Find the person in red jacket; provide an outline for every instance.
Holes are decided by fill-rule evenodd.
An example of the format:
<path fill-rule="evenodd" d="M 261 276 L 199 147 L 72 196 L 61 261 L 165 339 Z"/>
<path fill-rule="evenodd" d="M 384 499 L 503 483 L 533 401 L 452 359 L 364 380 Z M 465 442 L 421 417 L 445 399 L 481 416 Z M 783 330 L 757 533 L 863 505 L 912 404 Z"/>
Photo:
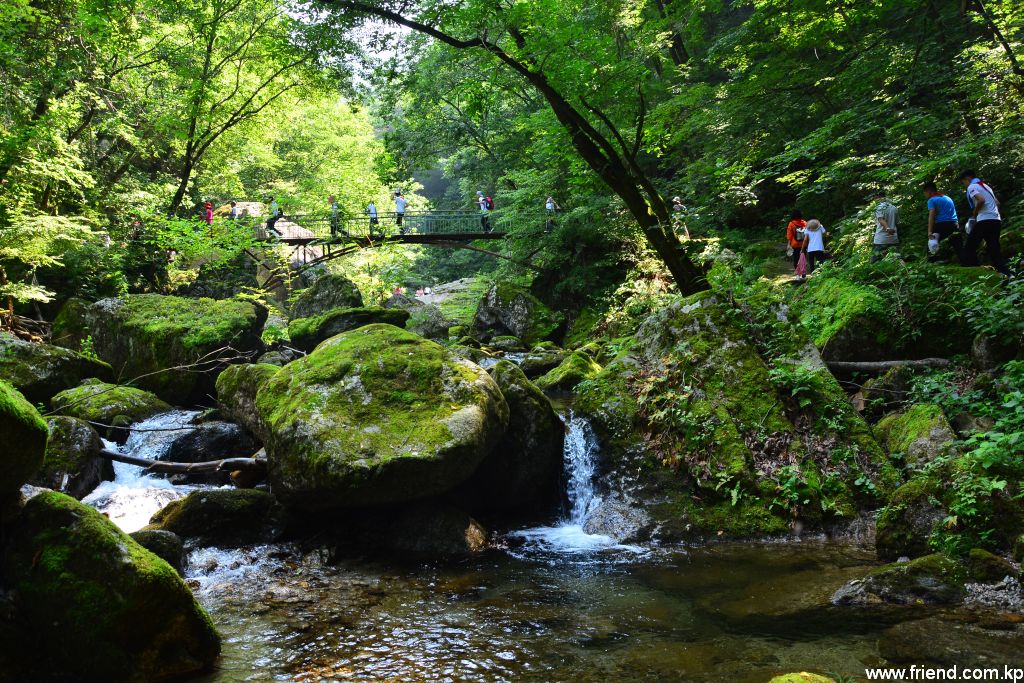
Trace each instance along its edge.
<path fill-rule="evenodd" d="M 213 208 L 211 202 L 207 201 L 204 206 L 205 210 L 205 221 L 208 225 L 212 225 L 213 221 Z"/>
<path fill-rule="evenodd" d="M 786 251 L 792 250 L 792 259 L 794 270 L 799 260 L 801 250 L 803 246 L 805 235 L 805 230 L 807 223 L 804 219 L 801 211 L 794 209 L 787 227 L 787 240 L 789 249 Z"/>

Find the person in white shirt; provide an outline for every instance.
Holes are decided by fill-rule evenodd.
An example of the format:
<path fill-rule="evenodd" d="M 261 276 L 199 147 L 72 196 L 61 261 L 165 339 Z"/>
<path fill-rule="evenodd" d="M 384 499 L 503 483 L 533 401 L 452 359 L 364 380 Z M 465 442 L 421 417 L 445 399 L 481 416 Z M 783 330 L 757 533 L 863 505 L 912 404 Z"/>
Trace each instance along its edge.
<path fill-rule="evenodd" d="M 996 197 L 992 188 L 978 178 L 974 170 L 966 170 L 961 175 L 961 181 L 966 191 L 968 203 L 972 210 L 973 227 L 967 236 L 963 249 L 962 265 L 975 266 L 980 265 L 977 254 L 977 250 L 982 240 L 986 242 L 986 251 L 991 265 L 1005 275 L 1010 276 L 1011 272 L 1001 253 L 1000 242 L 1000 234 L 1002 225 L 999 201 Z"/>
<path fill-rule="evenodd" d="M 407 201 L 401 191 L 395 193 L 394 203 L 395 201 L 396 224 L 399 228 L 401 234 L 405 234 L 404 217 L 407 205 Z"/>
<path fill-rule="evenodd" d="M 375 232 L 376 227 L 378 224 L 378 212 L 374 201 L 371 200 L 367 207 L 366 212 L 369 217 L 369 231 L 371 235 Z"/>
<path fill-rule="evenodd" d="M 545 224 L 545 233 L 551 233 L 553 229 L 555 221 L 555 215 L 557 211 L 561 210 L 561 208 L 557 203 L 552 196 L 548 196 L 545 203 L 545 206 L 547 214 L 547 218 Z"/>
<path fill-rule="evenodd" d="M 881 190 L 874 195 L 877 202 L 875 210 L 875 225 L 871 263 L 882 259 L 887 251 L 900 243 L 897 229 L 898 213 L 897 207 L 888 201 L 885 190 Z"/>
<path fill-rule="evenodd" d="M 231 200 L 230 205 L 229 220 L 237 220 L 239 214 L 239 210 L 237 206 L 237 202 Z"/>
<path fill-rule="evenodd" d="M 802 248 L 807 257 L 808 265 L 808 272 L 813 273 L 817 264 L 825 259 L 825 239 L 828 234 L 818 219 L 812 219 L 807 222 L 804 232 L 805 235 Z"/>
<path fill-rule="evenodd" d="M 481 229 L 486 233 L 490 232 L 489 216 L 490 212 L 490 208 L 489 203 L 482 191 L 477 191 L 477 198 L 478 204 L 480 211 L 480 221 Z"/>

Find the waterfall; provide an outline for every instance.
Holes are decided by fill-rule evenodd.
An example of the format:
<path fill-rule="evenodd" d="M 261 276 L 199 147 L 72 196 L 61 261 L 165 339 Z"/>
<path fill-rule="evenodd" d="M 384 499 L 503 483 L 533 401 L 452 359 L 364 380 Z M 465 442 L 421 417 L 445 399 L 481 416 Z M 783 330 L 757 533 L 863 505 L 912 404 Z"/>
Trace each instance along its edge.
<path fill-rule="evenodd" d="M 598 441 L 590 424 L 586 419 L 570 412 L 568 417 L 563 457 L 567 483 L 567 494 L 570 506 L 566 523 L 582 527 L 588 514 L 599 501 L 594 488 L 594 480 L 597 455 L 599 451 Z"/>
<path fill-rule="evenodd" d="M 105 514 L 125 532 L 135 531 L 146 525 L 154 514 L 168 503 L 184 496 L 199 487 L 193 486 L 176 486 L 166 479 L 146 474 L 142 467 L 114 462 L 115 480 L 103 482 L 82 500 Z M 132 432 L 123 446 L 104 440 L 104 448 L 118 452 L 150 459 L 159 459 L 168 449 L 172 440 L 180 435 L 181 429 L 187 429 L 199 413 L 195 411 L 173 411 L 157 415 L 134 425 Z"/>

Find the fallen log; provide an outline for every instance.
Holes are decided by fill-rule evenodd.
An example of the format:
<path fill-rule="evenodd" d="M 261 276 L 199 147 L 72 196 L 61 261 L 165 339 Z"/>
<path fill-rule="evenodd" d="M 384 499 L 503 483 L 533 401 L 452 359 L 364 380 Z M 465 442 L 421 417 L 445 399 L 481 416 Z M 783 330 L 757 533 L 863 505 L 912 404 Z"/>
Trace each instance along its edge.
<path fill-rule="evenodd" d="M 928 358 L 915 360 L 865 361 L 828 361 L 827 366 L 833 374 L 847 376 L 858 373 L 878 375 L 895 368 L 926 369 L 944 368 L 949 366 L 951 362 L 947 359 L 937 358 Z"/>
<path fill-rule="evenodd" d="M 103 449 L 99 451 L 98 456 L 110 460 L 144 467 L 148 471 L 167 474 L 181 474 L 216 471 L 230 472 L 241 471 L 262 474 L 266 474 L 266 462 L 264 458 L 248 457 L 229 458 L 217 460 L 192 463 L 185 463 L 153 460 L 123 454 Z"/>

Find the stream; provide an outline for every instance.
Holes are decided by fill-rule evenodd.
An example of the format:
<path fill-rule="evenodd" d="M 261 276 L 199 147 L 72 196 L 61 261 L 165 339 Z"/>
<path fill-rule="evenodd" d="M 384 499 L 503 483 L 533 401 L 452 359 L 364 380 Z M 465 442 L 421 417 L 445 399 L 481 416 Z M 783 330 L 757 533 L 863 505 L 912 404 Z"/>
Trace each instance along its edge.
<path fill-rule="evenodd" d="M 598 500 L 593 481 L 599 446 L 586 420 L 568 414 L 564 457 L 569 507 L 552 525 L 507 532 L 488 553 L 456 564 L 401 564 L 354 557 L 328 563 L 325 553 L 283 544 L 227 550 L 203 548 L 190 552 L 186 578 L 225 639 L 218 668 L 198 680 L 213 681 L 723 681 L 762 683 L 778 673 L 811 670 L 863 681 L 864 667 L 880 665 L 879 643 L 899 621 L 934 617 L 933 612 L 856 610 L 831 606 L 832 591 L 877 563 L 871 548 L 816 540 L 783 543 L 719 544 L 699 548 L 617 545 L 610 537 L 585 534 L 582 521 Z M 154 511 L 197 487 L 175 486 L 163 479 L 140 475 L 137 467 L 118 464 L 116 481 L 106 482 L 86 499 L 129 532 L 144 525 Z M 195 414 L 177 410 L 145 421 L 120 450 L 145 457 L 157 456 L 172 430 L 185 429 Z M 959 621 L 945 617 L 928 624 L 928 638 L 958 637 Z"/>

